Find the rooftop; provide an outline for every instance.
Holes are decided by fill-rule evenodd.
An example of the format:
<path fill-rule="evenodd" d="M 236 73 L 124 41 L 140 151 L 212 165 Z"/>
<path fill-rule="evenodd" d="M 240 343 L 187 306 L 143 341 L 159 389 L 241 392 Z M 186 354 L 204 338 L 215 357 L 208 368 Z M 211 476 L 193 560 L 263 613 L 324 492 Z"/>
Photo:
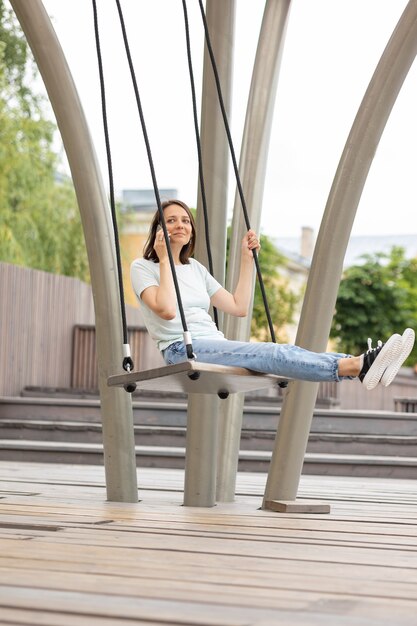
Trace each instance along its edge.
<path fill-rule="evenodd" d="M 129 209 L 134 211 L 149 212 L 155 213 L 156 209 L 156 202 L 154 189 L 124 189 L 122 192 L 122 205 L 125 210 Z M 169 199 L 177 198 L 178 191 L 174 188 L 162 188 L 158 190 L 162 202 Z"/>
<path fill-rule="evenodd" d="M 365 254 L 372 254 L 380 252 L 389 253 L 393 246 L 399 246 L 405 249 L 406 258 L 412 258 L 417 256 L 417 234 L 406 234 L 402 235 L 375 235 L 353 236 L 350 239 L 345 257 L 345 268 L 358 263 L 361 256 Z M 302 260 L 300 255 L 301 243 L 301 237 L 280 237 L 272 239 L 280 251 L 292 258 L 297 257 Z"/>

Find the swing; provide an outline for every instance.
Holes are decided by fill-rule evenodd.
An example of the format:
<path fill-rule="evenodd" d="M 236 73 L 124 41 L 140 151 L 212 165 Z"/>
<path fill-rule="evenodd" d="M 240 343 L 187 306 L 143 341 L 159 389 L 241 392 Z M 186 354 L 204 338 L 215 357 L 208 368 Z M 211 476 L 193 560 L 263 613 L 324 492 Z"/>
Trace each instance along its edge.
<path fill-rule="evenodd" d="M 148 158 L 160 220 L 164 235 L 183 329 L 184 339 L 188 360 L 184 362 L 143 371 L 132 371 L 134 367 L 128 342 L 120 253 L 115 205 L 109 136 L 107 122 L 104 78 L 100 47 L 96 0 L 92 0 L 94 16 L 94 23 L 101 92 L 103 121 L 110 186 L 110 203 L 114 230 L 123 332 L 123 351 L 124 357 L 122 366 L 126 373 L 109 376 L 107 382 L 108 386 L 123 387 L 128 393 L 132 393 L 137 389 L 146 390 L 209 394 L 216 394 L 223 400 L 231 394 L 287 386 L 288 380 L 275 375 L 259 373 L 244 368 L 199 362 L 195 358 L 192 347 L 191 334 L 188 332 L 178 283 L 156 179 L 150 147 L 128 41 L 120 1 L 116 0 L 125 48 L 130 70 Z M 183 0 L 184 17 L 187 45 L 187 53 L 193 104 L 194 121 L 199 165 L 199 177 L 204 217 L 209 270 L 213 275 L 212 262 L 208 232 L 207 207 L 204 184 L 196 102 L 189 35 L 186 2 Z M 218 74 L 209 36 L 203 5 L 199 0 L 207 45 L 213 70 L 221 109 L 247 228 L 250 229 L 250 225 L 222 95 Z M 271 335 L 275 343 L 275 336 L 256 251 L 252 250 Z M 214 309 L 214 319 L 217 326 L 217 313 Z"/>
<path fill-rule="evenodd" d="M 244 393 L 264 389 L 275 389 L 286 381 L 280 377 L 270 374 L 263 374 L 243 368 L 200 362 L 193 359 L 176 364 L 137 372 L 133 372 L 108 377 L 108 385 L 124 387 L 126 391 L 133 392 L 137 387 L 142 390 L 162 391 L 181 393 L 217 394 L 220 399 L 225 399 L 231 394 L 240 392 Z"/>

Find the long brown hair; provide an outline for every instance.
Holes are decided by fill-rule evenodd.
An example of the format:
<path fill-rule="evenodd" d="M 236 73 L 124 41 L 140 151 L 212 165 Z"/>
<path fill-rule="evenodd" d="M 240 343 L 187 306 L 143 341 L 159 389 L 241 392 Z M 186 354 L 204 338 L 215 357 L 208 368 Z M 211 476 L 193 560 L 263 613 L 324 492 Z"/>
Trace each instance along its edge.
<path fill-rule="evenodd" d="M 177 205 L 184 209 L 190 219 L 190 223 L 192 228 L 192 232 L 190 240 L 187 244 L 182 247 L 180 254 L 180 260 L 181 264 L 189 264 L 189 258 L 193 255 L 195 246 L 196 227 L 194 218 L 190 209 L 185 203 L 176 199 L 161 202 L 161 206 L 163 210 L 172 204 Z M 153 217 L 150 228 L 147 240 L 143 250 L 143 257 L 148 260 L 152 260 L 156 263 L 160 262 L 154 248 L 154 244 L 158 227 L 161 223 L 159 211 L 156 211 Z"/>

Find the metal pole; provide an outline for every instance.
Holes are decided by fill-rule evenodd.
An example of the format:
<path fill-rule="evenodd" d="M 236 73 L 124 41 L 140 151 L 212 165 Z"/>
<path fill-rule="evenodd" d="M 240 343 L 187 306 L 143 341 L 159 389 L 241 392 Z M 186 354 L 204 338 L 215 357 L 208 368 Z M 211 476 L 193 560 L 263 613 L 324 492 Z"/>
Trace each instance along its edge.
<path fill-rule="evenodd" d="M 205 188 L 209 215 L 214 271 L 214 275 L 220 283 L 224 284 L 224 273 L 226 244 L 228 167 L 229 160 L 227 142 L 222 119 L 211 65 L 206 49 L 204 58 L 201 130 L 202 156 L 205 180 Z M 188 403 L 184 500 L 184 504 L 190 506 L 214 506 L 216 497 L 216 475 L 219 405 L 220 401 L 217 396 L 190 394 Z M 222 2 L 208 0 L 206 6 L 206 16 L 226 109 L 230 111 L 231 90 L 232 58 L 234 30 L 235 0 L 226 0 Z M 196 258 L 207 266 L 201 198 L 199 194 L 197 217 L 197 227 Z"/>
<path fill-rule="evenodd" d="M 10 0 L 32 50 L 45 84 L 59 127 L 70 165 L 81 216 L 89 261 L 96 320 L 96 334 L 103 430 L 104 459 L 108 500 L 137 503 L 138 498 L 132 409 L 130 396 L 122 390 L 107 387 L 107 376 L 120 370 L 123 359 L 122 348 L 123 343 L 113 234 L 110 213 L 96 157 L 83 111 L 67 62 L 48 16 L 40 0 Z"/>
<path fill-rule="evenodd" d="M 327 343 L 343 267 L 343 261 L 360 197 L 375 153 L 387 121 L 402 85 L 417 53 L 417 0 L 410 0 L 395 29 L 378 64 L 361 104 L 349 135 L 336 172 L 323 217 L 313 259 L 296 340 L 296 344 L 314 351 L 325 351 Z M 268 501 L 279 500 L 289 501 L 296 498 L 316 398 L 317 384 L 296 382 L 290 384 L 282 411 L 265 492 L 264 507 Z"/>
<path fill-rule="evenodd" d="M 252 227 L 259 231 L 270 135 L 281 59 L 291 0 L 268 0 L 265 7 L 253 72 L 244 130 L 239 169 Z M 234 501 L 236 474 L 238 465 L 244 394 L 235 394 L 221 404 L 220 434 L 219 441 L 217 500 L 222 501 Z M 237 282 L 240 268 L 240 251 L 241 241 L 246 229 L 243 219 L 240 200 L 236 194 L 233 217 L 230 253 L 230 269 L 228 273 L 227 286 L 231 290 Z M 228 339 L 248 340 L 250 336 L 250 315 L 246 318 L 233 318 L 228 316 L 225 323 L 225 333 Z"/>

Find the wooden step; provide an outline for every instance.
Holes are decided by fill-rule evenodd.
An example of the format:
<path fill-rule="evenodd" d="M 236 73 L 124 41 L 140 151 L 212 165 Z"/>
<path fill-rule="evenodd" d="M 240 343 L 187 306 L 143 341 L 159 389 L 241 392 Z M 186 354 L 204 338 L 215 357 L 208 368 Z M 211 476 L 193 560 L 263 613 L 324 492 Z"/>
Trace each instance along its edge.
<path fill-rule="evenodd" d="M 0 438 L 10 440 L 53 441 L 57 442 L 102 443 L 102 428 L 100 423 L 48 421 L 50 420 L 26 420 L 0 419 Z M 135 441 L 139 445 L 144 443 L 148 445 L 179 446 L 184 445 L 186 433 L 185 427 L 168 426 L 134 425 Z"/>
<path fill-rule="evenodd" d="M 404 435 L 385 435 L 322 433 L 311 432 L 309 438 L 307 452 L 313 452 L 339 454 L 358 454 L 392 456 L 414 456 L 417 451 L 417 437 Z M 84 443 L 102 443 L 102 432 L 101 425 L 97 423 L 75 422 L 54 422 L 47 420 L 20 420 L 2 419 L 0 423 L 0 439 L 15 440 Z M 186 427 L 168 426 L 134 425 L 136 445 L 185 447 Z M 263 450 L 271 452 L 273 448 L 276 431 L 263 431 L 242 429 L 240 446 L 242 450 Z"/>
<path fill-rule="evenodd" d="M 391 456 L 417 456 L 417 436 L 409 435 L 391 435 L 355 434 L 321 433 L 311 432 L 308 439 L 307 452 L 313 452 L 335 454 L 357 454 Z M 240 447 L 244 450 L 261 450 L 272 451 L 275 439 L 275 432 L 269 431 L 252 431 L 242 430 Z"/>
<path fill-rule="evenodd" d="M 324 454 L 307 452 L 305 458 L 303 469 L 303 474 L 358 476 L 372 476 L 417 479 L 417 457 L 408 457 L 344 454 Z M 59 442 L 0 440 L 0 453 L 2 460 L 8 460 L 25 462 L 41 462 L 85 464 L 103 464 L 102 446 L 98 444 Z M 184 468 L 185 449 L 181 447 L 141 446 L 136 446 L 137 467 Z M 256 451 L 242 450 L 239 455 L 239 471 L 267 472 L 269 467 L 271 453 L 267 451 Z"/>
<path fill-rule="evenodd" d="M 0 397 L 0 419 L 40 420 L 44 419 L 53 421 L 101 423 L 101 416 L 100 401 L 96 399 L 88 399 L 29 397 Z M 177 425 L 184 426 L 186 422 L 186 404 L 182 402 L 137 401 L 133 403 L 133 415 L 135 423 L 169 425 Z"/>
<path fill-rule="evenodd" d="M 316 409 L 313 418 L 311 432 L 318 433 L 393 435 L 400 436 L 404 435 L 417 436 L 417 414 L 382 411 L 342 411 L 335 409 Z M 100 423 L 101 421 L 99 400 L 59 398 L 1 397 L 0 402 L 0 420 L 5 419 L 39 420 L 46 419 L 54 421 Z M 134 423 L 138 425 L 169 426 L 186 426 L 187 408 L 185 401 L 176 401 L 138 400 L 133 402 L 133 411 Z M 243 420 L 243 429 L 275 432 L 279 421 L 280 406 L 246 404 L 244 409 Z"/>

